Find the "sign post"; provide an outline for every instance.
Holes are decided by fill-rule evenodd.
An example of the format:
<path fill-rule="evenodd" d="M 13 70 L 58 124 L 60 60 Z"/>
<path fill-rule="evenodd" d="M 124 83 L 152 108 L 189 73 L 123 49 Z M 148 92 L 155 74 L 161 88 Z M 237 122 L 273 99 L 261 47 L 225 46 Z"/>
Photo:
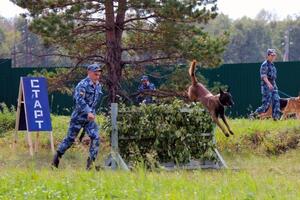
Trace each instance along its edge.
<path fill-rule="evenodd" d="M 29 152 L 32 157 L 34 153 L 38 151 L 39 132 L 50 132 L 50 141 L 52 153 L 54 154 L 54 147 L 52 129 L 50 114 L 48 98 L 47 86 L 47 82 L 45 78 L 41 77 L 21 77 L 20 82 L 18 99 L 16 116 L 15 133 L 14 141 L 13 145 L 15 149 L 18 137 L 17 132 L 20 131 L 27 131 L 27 139 L 29 147 Z M 35 146 L 33 150 L 33 145 L 31 135 L 32 132 L 37 132 L 35 140 Z"/>

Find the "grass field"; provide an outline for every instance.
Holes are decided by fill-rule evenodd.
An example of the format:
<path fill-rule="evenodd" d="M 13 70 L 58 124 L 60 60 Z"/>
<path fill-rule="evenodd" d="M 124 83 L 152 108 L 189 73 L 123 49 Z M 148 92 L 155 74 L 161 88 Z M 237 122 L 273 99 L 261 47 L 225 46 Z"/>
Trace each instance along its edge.
<path fill-rule="evenodd" d="M 300 149 L 298 143 L 300 135 L 300 125 L 299 120 L 290 120 L 275 122 L 271 120 L 257 121 L 250 121 L 243 118 L 229 121 L 236 135 L 227 139 L 217 130 L 218 147 L 230 168 L 226 170 L 218 170 L 176 171 L 168 172 L 160 170 L 150 172 L 145 170 L 141 167 L 130 172 L 103 170 L 98 172 L 93 170 L 88 172 L 84 170 L 87 154 L 87 147 L 77 144 L 66 153 L 58 170 L 51 170 L 50 165 L 52 157 L 50 153 L 47 135 L 41 135 L 40 151 L 33 158 L 29 158 L 28 149 L 24 140 L 24 134 L 20 132 L 17 150 L 13 152 L 10 146 L 12 141 L 12 131 L 8 131 L 0 140 L 0 199 L 300 199 Z M 65 134 L 68 123 L 68 117 L 61 117 L 53 116 L 53 125 L 56 144 L 60 142 Z M 97 162 L 101 163 L 108 151 L 108 145 L 102 144 L 101 155 Z M 98 118 L 99 123 L 104 119 Z"/>

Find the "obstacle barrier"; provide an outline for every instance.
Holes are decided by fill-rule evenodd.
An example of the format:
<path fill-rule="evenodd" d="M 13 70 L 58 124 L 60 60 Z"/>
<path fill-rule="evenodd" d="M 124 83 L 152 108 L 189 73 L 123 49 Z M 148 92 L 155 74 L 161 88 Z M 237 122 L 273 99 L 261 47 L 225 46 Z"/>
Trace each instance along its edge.
<path fill-rule="evenodd" d="M 105 164 L 113 169 L 120 168 L 127 170 L 135 165 L 135 162 L 143 161 L 147 166 L 154 167 L 161 167 L 167 170 L 182 169 L 188 169 L 211 168 L 216 169 L 227 168 L 226 163 L 219 152 L 216 147 L 215 132 L 215 127 L 206 111 L 200 108 L 199 105 L 192 107 L 182 107 L 184 104 L 177 104 L 174 109 L 172 105 L 168 107 L 152 105 L 148 106 L 144 106 L 140 109 L 136 107 L 131 110 L 122 108 L 117 112 L 117 105 L 112 106 L 112 123 L 110 127 L 112 152 L 107 160 Z M 150 122 L 147 124 L 144 122 Z"/>

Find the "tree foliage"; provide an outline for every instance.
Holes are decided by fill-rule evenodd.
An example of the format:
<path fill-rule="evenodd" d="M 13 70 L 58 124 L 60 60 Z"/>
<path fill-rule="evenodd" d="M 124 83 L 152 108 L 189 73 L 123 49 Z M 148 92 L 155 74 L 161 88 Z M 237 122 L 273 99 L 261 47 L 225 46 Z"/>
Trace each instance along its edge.
<path fill-rule="evenodd" d="M 15 127 L 15 115 L 16 117 L 15 109 L 14 107 L 8 108 L 4 103 L 0 103 L 0 137 L 2 137 L 4 133 L 5 133 L 10 130 L 13 130 Z"/>
<path fill-rule="evenodd" d="M 14 39 L 19 37 L 14 32 L 13 20 L 9 19 L 5 19 L 4 17 L 0 16 L 0 58 L 10 58 L 11 54 L 11 51 L 10 51 L 13 45 Z"/>
<path fill-rule="evenodd" d="M 117 1 L 109 0 L 94 1 L 86 0 L 41 0 L 37 2 L 34 0 L 11 0 L 16 4 L 28 10 L 32 19 L 31 30 L 41 36 L 46 43 L 60 45 L 65 51 L 67 56 L 71 58 L 76 59 L 79 63 L 91 61 L 97 61 L 105 64 L 108 72 L 108 85 L 111 102 L 115 102 L 118 89 L 118 84 L 122 75 L 122 69 L 127 65 L 135 66 L 146 63 L 177 62 L 183 59 L 196 59 L 204 66 L 218 66 L 221 61 L 221 55 L 227 40 L 227 36 L 212 37 L 204 31 L 202 26 L 217 15 L 216 10 L 216 0 L 198 0 L 192 1 L 170 0 L 165 1 L 149 0 L 121 0 Z"/>
<path fill-rule="evenodd" d="M 300 59 L 299 43 L 300 39 L 300 17 L 288 17 L 282 20 L 278 20 L 276 16 L 264 10 L 260 11 L 255 19 L 251 19 L 247 17 L 243 17 L 232 21 L 228 16 L 222 14 L 217 16 L 215 20 L 211 21 L 205 28 L 209 33 L 216 36 L 220 34 L 220 30 L 227 30 L 230 34 L 229 42 L 224 53 L 223 59 L 225 63 L 239 63 L 262 62 L 265 58 L 267 48 L 275 48 L 277 51 L 277 61 L 282 61 L 286 50 L 287 45 L 289 52 L 288 61 L 299 61 Z M 288 37 L 289 40 L 288 44 L 286 39 Z"/>

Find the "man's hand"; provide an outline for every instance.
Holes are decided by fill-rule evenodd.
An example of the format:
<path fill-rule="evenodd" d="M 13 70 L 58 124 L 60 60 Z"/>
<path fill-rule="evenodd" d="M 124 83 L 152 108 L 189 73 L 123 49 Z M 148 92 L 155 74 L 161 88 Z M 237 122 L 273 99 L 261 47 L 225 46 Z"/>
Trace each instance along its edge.
<path fill-rule="evenodd" d="M 274 86 L 270 83 L 266 76 L 264 77 L 263 78 L 264 82 L 266 83 L 270 91 L 273 91 L 274 90 Z"/>
<path fill-rule="evenodd" d="M 90 121 L 94 121 L 95 119 L 95 115 L 94 114 L 90 112 L 89 114 L 88 112 L 88 120 Z"/>
<path fill-rule="evenodd" d="M 269 90 L 272 91 L 274 90 L 274 88 L 272 84 L 268 84 Z"/>

